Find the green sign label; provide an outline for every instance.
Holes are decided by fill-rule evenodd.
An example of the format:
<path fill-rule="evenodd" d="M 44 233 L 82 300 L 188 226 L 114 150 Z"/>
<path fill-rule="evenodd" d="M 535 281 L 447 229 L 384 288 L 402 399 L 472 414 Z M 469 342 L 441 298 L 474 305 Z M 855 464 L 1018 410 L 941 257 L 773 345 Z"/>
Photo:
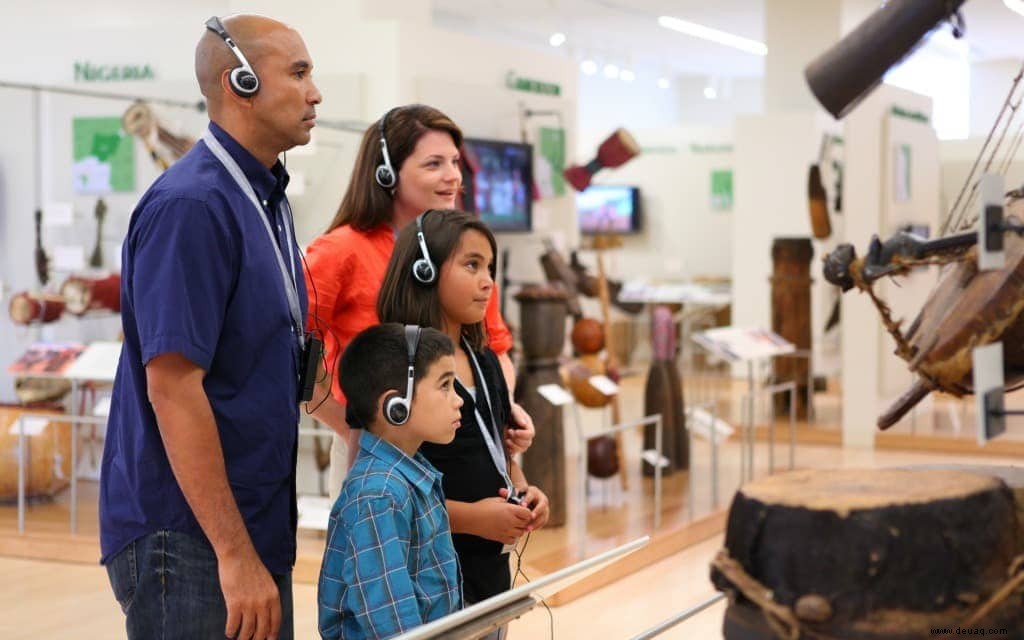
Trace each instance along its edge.
<path fill-rule="evenodd" d="M 120 117 L 81 117 L 72 119 L 73 162 L 72 171 L 74 193 L 80 194 L 101 194 L 113 192 L 131 192 L 135 190 L 134 153 L 134 139 L 123 131 Z"/>
<path fill-rule="evenodd" d="M 521 91 L 554 96 L 560 96 L 561 92 L 560 85 L 522 77 L 518 77 L 512 70 L 506 74 L 506 86 L 511 89 Z"/>
<path fill-rule="evenodd" d="M 733 201 L 733 174 L 732 170 L 713 170 L 711 173 L 711 207 L 713 211 L 728 211 L 732 209 Z"/>
<path fill-rule="evenodd" d="M 89 62 L 75 61 L 74 66 L 74 82 L 102 82 L 154 80 L 155 75 L 152 69 L 148 64 L 140 65 L 95 65 Z"/>
<path fill-rule="evenodd" d="M 703 144 L 691 143 L 689 146 L 689 150 L 693 153 L 731 153 L 734 147 L 730 144 Z"/>

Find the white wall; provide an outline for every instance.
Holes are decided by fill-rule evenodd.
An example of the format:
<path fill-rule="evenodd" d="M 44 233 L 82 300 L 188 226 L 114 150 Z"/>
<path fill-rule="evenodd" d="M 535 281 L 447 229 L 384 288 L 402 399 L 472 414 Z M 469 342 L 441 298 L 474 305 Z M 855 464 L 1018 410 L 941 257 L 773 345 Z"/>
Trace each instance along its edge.
<path fill-rule="evenodd" d="M 890 205 L 889 143 L 886 131 L 890 123 L 890 109 L 895 104 L 908 111 L 931 114 L 931 99 L 886 85 L 881 85 L 844 120 L 846 171 L 844 189 L 845 205 L 845 240 L 853 244 L 862 256 L 873 233 L 888 236 L 901 213 Z M 842 297 L 841 353 L 843 376 L 843 441 L 847 446 L 873 447 L 876 420 L 891 398 L 892 388 L 883 388 L 893 382 L 890 373 L 896 370 L 900 362 L 893 353 L 893 339 L 886 333 L 868 296 L 852 291 Z M 907 291 L 881 286 L 880 295 L 918 300 L 922 290 L 930 287 L 926 275 L 903 283 Z M 928 216 L 928 209 L 938 210 L 938 183 L 930 185 L 922 184 L 914 190 L 923 194 L 929 202 L 915 216 Z M 938 162 L 937 143 L 914 151 L 915 167 Z M 936 167 L 925 172 L 939 179 Z"/>
<path fill-rule="evenodd" d="M 733 211 L 713 211 L 710 199 L 711 170 L 732 169 L 735 159 L 732 150 L 732 131 L 727 128 L 695 127 L 667 127 L 658 129 L 649 128 L 630 130 L 643 150 L 641 154 L 620 168 L 603 170 L 595 179 L 595 183 L 633 185 L 641 190 L 642 232 L 634 236 L 623 236 L 623 247 L 607 253 L 610 276 L 617 279 L 648 278 L 668 280 L 684 280 L 700 275 L 729 277 L 731 268 Z M 610 131 L 581 131 L 578 158 L 591 156 Z"/>
<path fill-rule="evenodd" d="M 1007 97 L 1013 79 L 1021 69 L 1021 62 L 1018 58 L 977 62 L 970 65 L 970 137 L 986 137 L 993 125 L 995 120 Z"/>

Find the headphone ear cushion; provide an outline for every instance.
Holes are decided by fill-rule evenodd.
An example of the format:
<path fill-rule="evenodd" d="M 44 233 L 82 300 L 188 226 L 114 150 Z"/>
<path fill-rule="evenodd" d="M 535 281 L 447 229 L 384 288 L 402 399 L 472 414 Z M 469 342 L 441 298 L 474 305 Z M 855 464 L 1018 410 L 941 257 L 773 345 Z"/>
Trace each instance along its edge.
<path fill-rule="evenodd" d="M 413 274 L 416 280 L 424 284 L 431 284 L 435 279 L 435 270 L 433 264 L 426 259 L 420 258 L 413 264 Z"/>
<path fill-rule="evenodd" d="M 390 188 L 394 187 L 396 181 L 393 173 L 387 165 L 381 164 L 376 168 L 375 177 L 376 180 L 379 185 L 384 188 Z"/>
<path fill-rule="evenodd" d="M 385 419 L 392 425 L 399 426 L 405 423 L 409 417 L 409 408 L 407 400 L 397 392 L 394 392 L 385 398 L 384 413 Z"/>
<path fill-rule="evenodd" d="M 255 94 L 259 88 L 259 81 L 257 76 L 249 70 L 242 67 L 237 67 L 230 72 L 229 81 L 235 93 L 243 97 L 249 97 Z"/>

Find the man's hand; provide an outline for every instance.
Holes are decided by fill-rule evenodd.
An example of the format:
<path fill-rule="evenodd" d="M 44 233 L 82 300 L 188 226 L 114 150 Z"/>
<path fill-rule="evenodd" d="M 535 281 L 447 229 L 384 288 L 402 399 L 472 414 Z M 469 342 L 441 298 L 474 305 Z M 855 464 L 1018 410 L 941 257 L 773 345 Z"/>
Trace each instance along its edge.
<path fill-rule="evenodd" d="M 272 577 L 250 545 L 248 550 L 236 556 L 218 557 L 218 568 L 219 578 L 227 609 L 226 637 L 241 640 L 276 640 L 280 629 L 282 613 L 278 589 Z"/>
<path fill-rule="evenodd" d="M 523 453 L 530 447 L 536 434 L 534 425 L 532 419 L 522 406 L 517 403 L 511 403 L 511 417 L 513 422 L 517 428 L 510 428 L 506 429 L 506 437 L 505 442 L 511 454 Z"/>

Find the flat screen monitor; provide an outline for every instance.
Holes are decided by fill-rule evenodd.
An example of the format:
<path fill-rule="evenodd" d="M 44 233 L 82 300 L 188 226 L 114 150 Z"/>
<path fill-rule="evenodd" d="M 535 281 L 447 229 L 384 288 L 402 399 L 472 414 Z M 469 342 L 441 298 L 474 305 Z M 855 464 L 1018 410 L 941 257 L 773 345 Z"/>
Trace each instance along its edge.
<path fill-rule="evenodd" d="M 463 140 L 463 208 L 477 214 L 494 232 L 527 232 L 531 230 L 532 208 L 532 146 L 527 144 L 467 138 Z"/>
<path fill-rule="evenodd" d="M 636 186 L 591 185 L 582 192 L 577 193 L 576 199 L 580 231 L 584 234 L 629 234 L 638 233 L 641 228 L 639 193 Z"/>

